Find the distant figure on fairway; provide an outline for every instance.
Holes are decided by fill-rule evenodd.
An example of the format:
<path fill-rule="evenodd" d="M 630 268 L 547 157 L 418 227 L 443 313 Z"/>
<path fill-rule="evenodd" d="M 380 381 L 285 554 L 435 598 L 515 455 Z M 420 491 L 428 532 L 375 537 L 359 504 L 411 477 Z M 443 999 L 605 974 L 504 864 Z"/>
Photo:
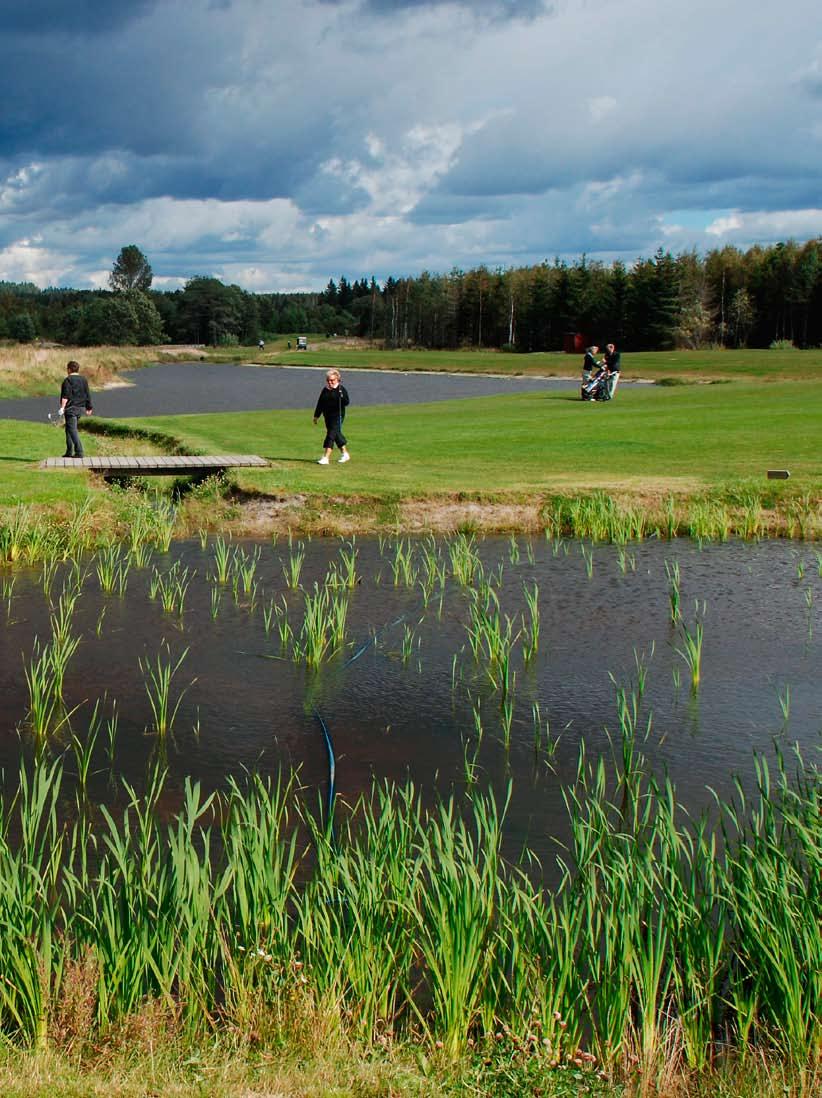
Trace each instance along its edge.
<path fill-rule="evenodd" d="M 349 396 L 341 381 L 341 376 L 339 370 L 331 369 L 326 373 L 326 384 L 320 394 L 315 408 L 313 421 L 316 426 L 321 414 L 324 419 L 326 428 L 323 456 L 318 460 L 318 464 L 329 465 L 335 442 L 341 451 L 338 463 L 344 463 L 350 460 L 346 439 L 342 431 L 345 409 L 349 403 Z"/>
<path fill-rule="evenodd" d="M 260 339 L 258 343 L 258 348 L 260 352 L 263 352 L 265 348 L 265 343 L 263 339 Z"/>
<path fill-rule="evenodd" d="M 621 356 L 613 343 L 607 343 L 604 358 L 604 364 L 608 371 L 608 391 L 607 399 L 611 399 L 615 393 L 619 380 L 621 365 Z"/>
<path fill-rule="evenodd" d="M 77 427 L 79 417 L 83 414 L 90 415 L 93 411 L 89 387 L 86 379 L 79 374 L 80 367 L 78 362 L 72 360 L 67 363 L 67 376 L 62 382 L 58 414 L 64 417 L 66 441 L 66 452 L 63 456 L 67 458 L 82 458 L 84 454 Z"/>
<path fill-rule="evenodd" d="M 595 374 L 599 369 L 601 364 L 596 357 L 599 352 L 599 345 L 592 345 L 586 349 L 582 367 L 581 396 L 583 400 L 592 399 L 587 388 Z"/>

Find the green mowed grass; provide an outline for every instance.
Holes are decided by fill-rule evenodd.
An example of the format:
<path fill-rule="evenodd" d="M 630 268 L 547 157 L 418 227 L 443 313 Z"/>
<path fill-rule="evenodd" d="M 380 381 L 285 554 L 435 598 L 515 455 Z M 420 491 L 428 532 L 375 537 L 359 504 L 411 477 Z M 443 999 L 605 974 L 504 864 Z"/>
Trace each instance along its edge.
<path fill-rule="evenodd" d="M 39 504 L 80 503 L 97 487 L 82 470 L 57 472 L 38 469 L 38 463 L 45 458 L 60 455 L 65 451 L 65 435 L 63 430 L 43 424 L 0 418 L 0 505 Z M 84 435 L 84 445 L 87 453 L 94 453 L 96 448 L 94 436 Z"/>
<path fill-rule="evenodd" d="M 493 351 L 396 351 L 317 344 L 305 352 L 275 350 L 264 352 L 261 361 L 276 364 L 348 368 L 375 368 L 405 371 L 425 370 L 451 372 L 546 376 L 579 376 L 583 356 L 555 353 L 510 354 Z M 803 351 L 749 350 L 651 352 L 625 353 L 622 357 L 623 376 L 651 379 L 695 380 L 699 379 L 822 380 L 822 349 Z M 208 357 L 217 360 L 247 361 L 258 357 L 255 348 L 233 348 L 230 352 L 208 351 Z"/>
<path fill-rule="evenodd" d="M 240 474 L 243 483 L 265 490 L 314 491 L 326 488 L 341 493 L 532 492 L 576 480 L 584 484 L 680 480 L 711 484 L 731 479 L 764 477 L 767 468 L 790 468 L 793 477 L 822 481 L 819 442 L 822 423 L 822 390 L 777 383 L 766 387 L 757 385 L 622 388 L 612 403 L 582 403 L 573 393 L 527 394 L 417 405 L 351 408 L 345 427 L 354 460 L 344 467 L 316 467 L 323 436 L 322 424 L 312 427 L 310 410 L 162 417 L 133 421 L 141 426 L 166 431 L 200 452 L 254 452 L 272 460 L 271 471 Z"/>
<path fill-rule="evenodd" d="M 353 460 L 345 466 L 318 467 L 324 427 L 312 425 L 311 410 L 154 417 L 126 422 L 159 431 L 200 453 L 258 453 L 273 462 L 270 470 L 234 473 L 241 485 L 264 492 L 296 492 L 388 496 L 466 493 L 517 494 L 619 485 L 638 491 L 671 487 L 686 491 L 746 479 L 763 482 L 768 468 L 788 468 L 792 487 L 816 491 L 822 483 L 822 387 L 780 383 L 768 385 L 740 383 L 726 386 L 622 387 L 612 403 L 583 403 L 571 392 L 513 395 L 417 405 L 356 407 L 356 387 L 346 424 Z M 0 420 L 1 503 L 80 502 L 89 491 L 102 491 L 99 483 L 82 471 L 45 471 L 36 467 L 41 458 L 62 453 L 64 433 L 44 425 Z M 84 434 L 87 452 L 93 454 L 101 444 L 93 434 Z M 116 446 L 117 453 L 131 453 L 127 438 Z"/>

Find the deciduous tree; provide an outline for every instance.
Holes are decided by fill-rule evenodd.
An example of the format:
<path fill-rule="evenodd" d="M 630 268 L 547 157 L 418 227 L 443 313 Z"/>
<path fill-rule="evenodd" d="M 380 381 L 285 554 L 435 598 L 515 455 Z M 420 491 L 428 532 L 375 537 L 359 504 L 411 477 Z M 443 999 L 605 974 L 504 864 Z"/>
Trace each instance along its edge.
<path fill-rule="evenodd" d="M 137 246 L 132 244 L 122 248 L 114 264 L 109 280 L 110 288 L 115 291 L 148 291 L 151 285 L 153 277 L 152 269 L 147 259 L 143 253 Z"/>

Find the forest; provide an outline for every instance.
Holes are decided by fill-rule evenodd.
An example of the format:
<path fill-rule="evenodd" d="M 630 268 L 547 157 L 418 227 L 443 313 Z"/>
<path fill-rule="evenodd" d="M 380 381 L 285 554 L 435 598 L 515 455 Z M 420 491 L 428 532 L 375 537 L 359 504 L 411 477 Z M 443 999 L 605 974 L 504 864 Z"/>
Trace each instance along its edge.
<path fill-rule="evenodd" d="M 693 251 L 674 255 L 663 249 L 630 265 L 592 261 L 584 255 L 573 263 L 557 260 L 519 268 L 454 270 L 444 274 L 426 272 L 410 277 L 331 279 L 322 292 L 252 293 L 213 277 L 195 276 L 175 292 L 151 290 L 151 267 L 135 244 L 123 249 L 111 275 L 111 290 L 41 289 L 30 283 L 0 282 L 0 339 L 28 342 L 37 339 L 74 345 L 186 343 L 213 345 L 254 345 L 261 339 L 301 333 L 362 337 L 390 347 L 439 349 L 490 348 L 514 352 L 575 350 L 583 343 L 614 341 L 626 351 L 791 345 L 802 348 L 822 345 L 822 237 L 803 243 L 791 241 L 743 250 L 728 246 L 700 255 Z"/>

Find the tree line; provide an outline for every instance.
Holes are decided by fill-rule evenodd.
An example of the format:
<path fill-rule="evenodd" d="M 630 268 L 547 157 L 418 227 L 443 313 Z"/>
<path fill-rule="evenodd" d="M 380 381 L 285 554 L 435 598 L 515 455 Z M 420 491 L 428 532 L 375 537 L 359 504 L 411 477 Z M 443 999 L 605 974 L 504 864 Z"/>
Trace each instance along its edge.
<path fill-rule="evenodd" d="M 802 244 L 792 241 L 742 250 L 729 246 L 700 255 L 693 250 L 675 255 L 662 249 L 629 267 L 619 262 L 608 264 L 582 257 L 572 264 L 557 260 L 526 267 L 490 270 L 487 266 L 402 278 L 332 279 L 321 293 L 252 293 L 210 277 L 194 276 L 178 291 L 151 290 L 151 266 L 135 244 L 123 248 L 112 270 L 109 290 L 41 289 L 30 283 L 0 282 L 0 338 L 28 341 L 37 338 L 78 345 L 180 343 L 249 345 L 279 334 L 315 333 L 356 335 L 392 346 L 443 349 L 485 347 L 524 352 L 562 350 L 575 335 L 584 342 L 614 341 L 628 351 L 723 347 L 765 347 L 785 341 L 801 347 L 822 345 L 822 237 Z"/>

